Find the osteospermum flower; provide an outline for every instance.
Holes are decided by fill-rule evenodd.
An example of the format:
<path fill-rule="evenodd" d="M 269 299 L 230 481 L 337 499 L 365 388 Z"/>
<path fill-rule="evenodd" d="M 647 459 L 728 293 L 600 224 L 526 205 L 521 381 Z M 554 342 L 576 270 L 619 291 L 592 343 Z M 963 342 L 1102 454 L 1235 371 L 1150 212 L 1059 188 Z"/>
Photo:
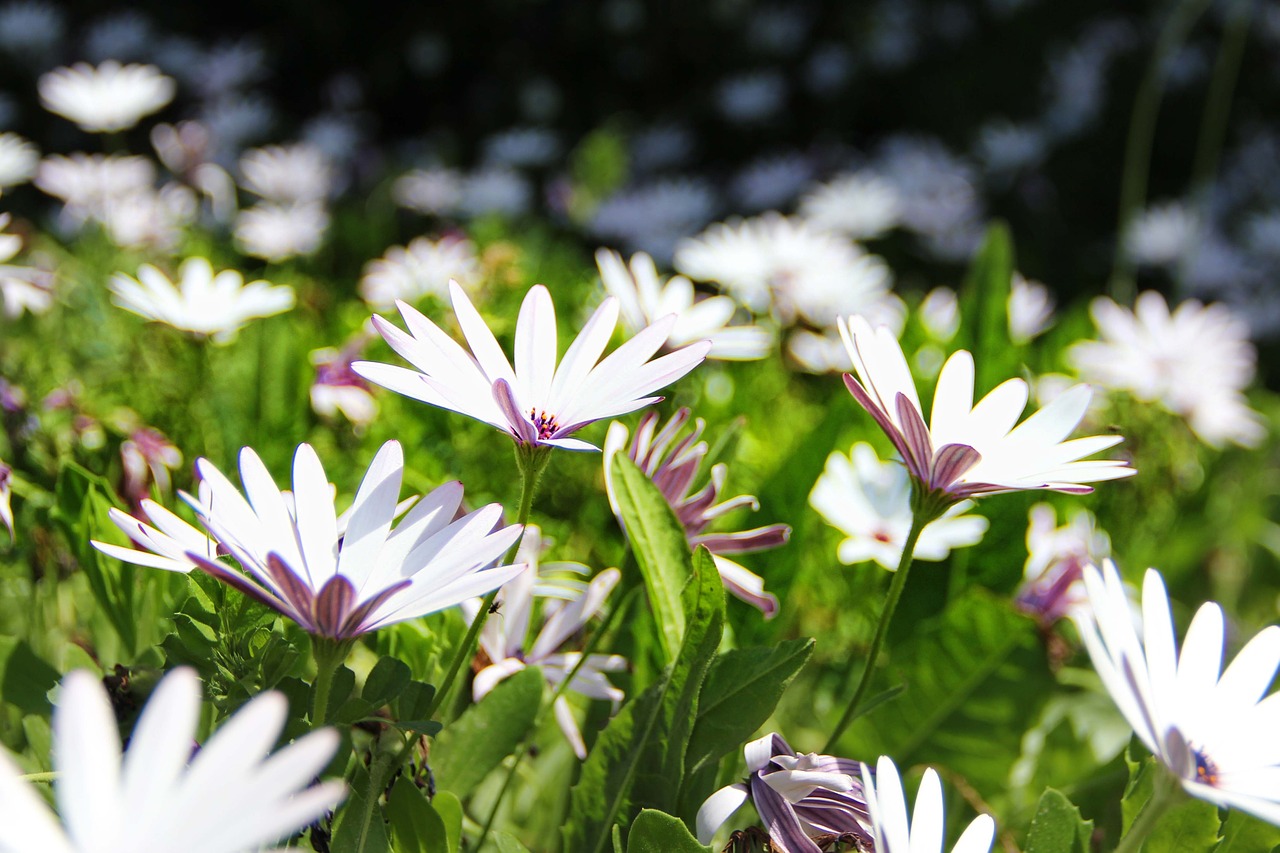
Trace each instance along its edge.
<path fill-rule="evenodd" d="M 456 280 L 465 287 L 471 286 L 479 279 L 481 270 L 474 244 L 463 236 L 447 235 L 438 240 L 422 237 L 416 238 L 405 247 L 395 246 L 388 248 L 382 257 L 371 261 L 365 265 L 359 288 L 362 298 L 376 308 L 390 307 L 398 300 L 413 302 L 428 294 L 441 298 L 447 295 L 449 281 Z"/>
<path fill-rule="evenodd" d="M 672 348 L 703 340 L 712 342 L 707 358 L 729 360 L 751 360 L 763 357 L 772 345 L 772 333 L 760 326 L 729 326 L 737 306 L 729 296 L 714 296 L 695 301 L 693 284 L 683 276 L 673 276 L 665 284 L 660 281 L 653 259 L 643 252 L 634 254 L 628 266 L 617 252 L 601 249 L 596 252 L 596 260 L 602 281 L 607 291 L 619 300 L 623 322 L 632 333 L 638 332 L 663 316 L 674 314 L 678 317 L 667 342 Z"/>
<path fill-rule="evenodd" d="M 13 513 L 11 504 L 12 478 L 12 469 L 0 460 L 0 522 L 8 529 L 11 540 L 15 534 Z"/>
<path fill-rule="evenodd" d="M 184 573 L 196 566 L 283 614 L 316 636 L 344 639 L 444 609 L 497 588 L 517 574 L 521 566 L 491 567 L 520 535 L 520 525 L 501 526 L 502 507 L 494 503 L 460 516 L 464 489 L 457 481 L 440 486 L 414 505 L 392 531 L 403 470 L 403 454 L 398 442 L 384 443 L 365 476 L 343 525 L 335 510 L 333 494 L 318 457 L 310 446 L 302 443 L 295 454 L 292 495 L 278 490 L 257 454 L 245 447 L 240 454 L 240 475 L 249 500 L 207 459 L 198 460 L 195 468 L 209 489 L 197 499 L 184 495 L 220 548 L 235 558 L 247 575 L 210 556 L 203 535 L 169 513 L 149 514 L 157 530 L 119 513 L 112 518 L 133 540 L 156 555 L 94 542 L 101 551 L 131 562 Z"/>
<path fill-rule="evenodd" d="M 111 700 L 99 680 L 85 670 L 74 671 L 63 679 L 53 717 L 53 760 L 57 775 L 54 788 L 60 813 L 57 817 L 4 751 L 0 749 L 0 851 L 58 853 L 247 853 L 271 844 L 317 820 L 342 800 L 346 790 L 341 782 L 311 783 L 331 759 L 340 739 L 332 729 L 316 731 L 269 755 L 289 715 L 285 696 L 273 691 L 258 695 L 226 722 L 192 755 L 201 709 L 201 684 L 192 670 L 180 667 L 161 680 L 143 710 L 123 753 Z"/>
<path fill-rule="evenodd" d="M 721 463 L 711 466 L 709 482 L 694 492 L 694 481 L 709 451 L 708 444 L 700 439 L 705 423 L 697 418 L 690 434 L 682 435 L 691 415 L 689 408 L 682 408 L 658 431 L 658 414 L 650 412 L 643 417 L 630 444 L 627 427 L 618 422 L 611 423 L 605 441 L 604 460 L 606 490 L 613 510 L 621 524 L 621 515 L 611 478 L 611 463 L 615 454 L 623 452 L 651 479 L 666 499 L 684 530 L 690 547 L 705 546 L 712 553 L 715 564 L 727 591 L 763 612 L 766 618 L 774 617 L 778 608 L 778 598 L 765 591 L 762 579 L 725 555 L 757 552 L 779 547 L 788 541 L 792 529 L 786 524 L 774 524 L 738 532 L 707 532 L 706 528 L 718 518 L 741 507 L 760 508 L 754 495 L 740 495 L 722 500 L 721 496 L 727 477 L 727 466 Z"/>
<path fill-rule="evenodd" d="M 821 853 L 815 837 L 829 844 L 835 840 L 869 844 L 872 840 L 869 810 L 858 762 L 828 755 L 796 753 L 779 734 L 769 734 L 747 744 L 744 749 L 749 776 L 747 782 L 730 785 L 712 794 L 701 806 L 696 818 L 697 835 L 701 843 L 708 845 L 716 832 L 749 798 L 761 818 L 773 849 L 783 853 Z"/>
<path fill-rule="evenodd" d="M 1103 683 L 1137 735 L 1189 794 L 1223 807 L 1236 808 L 1280 825 L 1280 790 L 1274 782 L 1280 772 L 1280 755 L 1274 736 L 1276 702 L 1267 695 L 1280 663 L 1280 627 L 1270 625 L 1249 641 L 1223 671 L 1226 624 L 1221 606 L 1211 601 L 1200 606 L 1178 651 L 1167 593 L 1159 572 L 1149 568 L 1144 578 L 1141 627 L 1135 626 L 1125 589 L 1115 565 L 1108 560 L 1100 570 L 1092 565 L 1084 570 L 1089 604 L 1071 613 Z"/>
<path fill-rule="evenodd" d="M 40 157 L 39 151 L 35 145 L 15 133 L 5 132 L 0 134 L 0 192 L 9 187 L 24 183 L 34 176 Z"/>
<path fill-rule="evenodd" d="M 900 194 L 893 185 L 870 170 L 839 175 L 828 182 L 815 187 L 800 200 L 799 212 L 802 217 L 820 229 L 842 233 L 857 241 L 878 237 L 898 224 L 900 216 Z"/>
<path fill-rule="evenodd" d="M 837 556 L 846 565 L 872 560 L 892 571 L 899 565 L 903 547 L 912 524 L 911 481 L 904 467 L 895 462 L 882 462 L 868 443 L 858 442 L 847 455 L 834 451 L 829 455 L 823 473 L 816 482 L 808 502 L 828 523 L 846 535 L 838 547 Z M 914 552 L 914 558 L 935 561 L 946 559 L 952 549 L 975 545 L 981 540 L 988 526 L 987 520 L 980 516 L 962 514 L 973 505 L 971 501 L 962 501 L 950 507 L 921 531 Z"/>
<path fill-rule="evenodd" d="M 1093 491 L 1083 483 L 1127 477 L 1137 472 L 1121 460 L 1082 460 L 1122 440 L 1120 436 L 1096 436 L 1065 440 L 1084 415 L 1092 392 L 1086 385 L 1076 386 L 1015 427 L 1028 401 L 1028 384 L 1020 378 L 1009 379 L 973 405 L 974 369 L 972 356 L 965 350 L 956 351 L 944 364 L 937 383 L 929 426 L 925 424 L 916 388 L 899 343 L 888 328 L 873 329 L 861 316 L 839 326 L 858 377 L 845 373 L 845 383 L 859 404 L 871 414 L 896 447 L 920 493 L 916 499 L 931 501 L 937 511 L 963 498 L 1010 491 L 1044 489 L 1080 494 Z"/>
<path fill-rule="evenodd" d="M 330 224 L 329 212 L 320 204 L 315 202 L 284 204 L 264 202 L 239 212 L 235 220 L 234 239 L 237 247 L 246 254 L 275 263 L 294 257 L 310 255 L 320 247 Z"/>
<path fill-rule="evenodd" d="M 25 311 L 41 315 L 53 305 L 53 272 L 38 266 L 27 266 L 8 263 L 22 250 L 22 236 L 6 232 L 10 222 L 10 214 L 4 212 L 0 217 L 0 313 L 11 319 L 18 317 Z"/>
<path fill-rule="evenodd" d="M 1110 540 L 1106 533 L 1098 528 L 1094 516 L 1085 509 L 1076 510 L 1067 524 L 1058 528 L 1055 510 L 1050 504 L 1040 503 L 1032 507 L 1026 538 L 1028 557 L 1024 566 L 1024 580 L 1016 595 L 1016 603 L 1019 608 L 1034 615 L 1045 625 L 1056 621 L 1087 600 L 1083 577 L 1084 567 L 1099 563 L 1110 555 Z"/>
<path fill-rule="evenodd" d="M 310 389 L 310 399 L 313 410 L 323 418 L 335 418 L 340 411 L 354 426 L 363 427 L 372 422 L 378 411 L 378 405 L 372 394 L 370 384 L 351 369 L 352 361 L 362 353 L 369 337 L 362 333 L 341 349 L 327 348 L 312 351 L 309 358 L 316 369 L 316 375 Z"/>
<path fill-rule="evenodd" d="M 923 775 L 910 821 L 908 817 L 906 798 L 898 771 L 893 761 L 886 756 L 880 756 L 874 775 L 865 763 L 861 765 L 861 776 L 874 831 L 874 850 L 883 853 L 943 853 L 946 831 L 942 786 L 936 771 L 929 767 Z M 952 853 L 989 853 L 995 837 L 995 822 L 989 815 L 982 814 L 973 820 L 951 849 Z"/>
<path fill-rule="evenodd" d="M 422 314 L 403 302 L 396 303 L 409 329 L 408 335 L 378 315 L 372 321 L 389 344 L 418 370 L 371 362 L 356 362 L 352 369 L 371 381 L 402 394 L 488 423 L 510 434 L 520 445 L 558 447 L 571 450 L 598 450 L 595 446 L 570 435 L 591 422 L 633 411 L 662 398 L 647 395 L 685 375 L 704 359 L 711 343 L 702 341 L 649 361 L 668 338 L 677 318 L 664 316 L 600 361 L 618 320 L 618 300 L 609 297 L 598 307 L 557 365 L 557 336 L 554 305 L 545 286 L 532 287 L 523 301 L 515 331 L 515 369 L 460 286 L 451 281 L 450 292 L 456 317 L 471 350 L 470 354 Z"/>
<path fill-rule="evenodd" d="M 125 130 L 134 126 L 140 119 L 161 109 L 171 101 L 175 93 L 175 81 L 161 73 L 154 65 L 123 64 L 109 59 L 96 67 L 83 63 L 57 69 L 41 76 L 38 87 L 42 105 L 48 110 L 72 121 L 87 132 L 111 132 Z"/>
<path fill-rule="evenodd" d="M 118 272 L 109 284 L 116 304 L 147 319 L 157 321 L 200 336 L 207 336 L 220 343 L 230 340 L 241 327 L 251 319 L 273 315 L 289 309 L 294 305 L 294 292 L 289 286 L 274 286 L 265 281 L 256 281 L 246 286 L 240 272 L 227 269 L 215 275 L 209 260 L 193 256 L 184 261 L 179 270 L 179 282 L 176 286 L 162 271 L 150 265 L 140 267 L 137 280 Z"/>
<path fill-rule="evenodd" d="M 1067 354 L 1085 379 L 1110 388 L 1129 391 L 1138 400 L 1158 403 L 1185 419 L 1200 439 L 1215 447 L 1228 441 L 1245 446 L 1255 446 L 1267 433 L 1258 413 L 1249 408 L 1242 392 L 1253 380 L 1257 353 L 1249 340 L 1247 324 L 1223 305 L 1205 305 L 1195 300 L 1184 301 L 1171 312 L 1163 296 L 1153 290 L 1139 294 L 1132 312 L 1103 296 L 1092 303 L 1091 312 L 1099 333 L 1099 340 L 1075 343 Z"/>
<path fill-rule="evenodd" d="M 244 188 L 265 199 L 282 204 L 320 202 L 329 194 L 334 181 L 333 168 L 323 151 L 312 145 L 301 143 L 288 146 L 273 145 L 248 151 L 241 158 L 239 164 Z"/>

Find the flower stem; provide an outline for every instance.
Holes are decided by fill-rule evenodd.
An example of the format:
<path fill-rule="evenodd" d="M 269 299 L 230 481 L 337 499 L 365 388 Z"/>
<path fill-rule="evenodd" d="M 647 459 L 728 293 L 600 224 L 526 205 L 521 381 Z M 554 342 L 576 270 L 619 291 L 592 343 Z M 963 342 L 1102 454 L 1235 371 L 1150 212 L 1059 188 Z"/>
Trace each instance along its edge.
<path fill-rule="evenodd" d="M 830 754 L 839 739 L 856 716 L 858 706 L 870 685 L 871 677 L 895 610 L 904 588 L 913 559 L 915 547 L 922 530 L 932 519 L 929 513 L 916 508 L 913 512 L 912 524 L 906 539 L 898 567 L 892 579 L 884 606 L 868 654 L 865 666 L 856 689 L 844 712 L 822 751 Z"/>
<path fill-rule="evenodd" d="M 311 718 L 312 725 L 317 728 L 325 725 L 334 677 L 338 669 L 344 662 L 351 648 L 351 641 L 340 641 L 312 634 L 312 649 L 317 671 L 313 684 L 313 698 Z"/>
<path fill-rule="evenodd" d="M 430 719 L 448 696 L 451 690 L 463 663 L 472 657 L 481 631 L 499 590 L 495 589 L 485 596 L 479 609 L 460 645 L 455 652 L 444 679 L 427 710 L 426 719 Z M 523 525 L 527 523 L 540 477 L 550 459 L 550 447 L 516 444 L 517 463 L 522 475 L 522 490 L 517 519 L 517 523 Z M 503 558 L 503 565 L 510 565 L 515 559 L 524 535 L 524 529 Z"/>
<path fill-rule="evenodd" d="M 1143 806 L 1132 824 L 1115 849 L 1114 853 L 1137 853 L 1142 847 L 1152 829 L 1156 826 L 1167 811 L 1177 800 L 1180 789 L 1174 776 L 1161 764 L 1154 768 L 1158 774 L 1153 781 L 1152 795 Z"/>

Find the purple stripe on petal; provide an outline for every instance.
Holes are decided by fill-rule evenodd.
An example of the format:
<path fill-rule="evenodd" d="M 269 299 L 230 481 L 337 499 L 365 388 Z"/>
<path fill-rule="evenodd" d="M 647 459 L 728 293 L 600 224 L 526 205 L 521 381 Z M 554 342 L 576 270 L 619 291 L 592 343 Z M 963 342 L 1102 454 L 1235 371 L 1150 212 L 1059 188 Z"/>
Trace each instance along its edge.
<path fill-rule="evenodd" d="M 492 390 L 493 398 L 508 421 L 511 431 L 518 441 L 528 444 L 536 444 L 538 440 L 538 433 L 530 419 L 518 410 L 518 406 L 511 388 L 505 379 L 498 379 L 493 383 Z"/>
<path fill-rule="evenodd" d="M 356 596 L 355 588 L 349 579 L 341 575 L 335 575 L 328 580 L 314 599 L 313 619 L 318 633 L 324 636 L 337 638 L 341 637 L 341 630 L 354 604 Z"/>
<path fill-rule="evenodd" d="M 898 452 L 905 460 L 909 455 L 908 447 L 902 432 L 885 411 L 880 408 L 867 393 L 861 384 L 850 374 L 844 374 L 844 380 L 847 387 L 856 400 L 873 418 L 890 440 Z"/>
<path fill-rule="evenodd" d="M 318 633 L 312 619 L 314 592 L 283 560 L 277 553 L 271 551 L 267 558 L 267 572 L 280 590 L 282 597 L 296 613 L 295 619 L 310 633 Z"/>
<path fill-rule="evenodd" d="M 412 580 L 406 579 L 378 593 L 352 610 L 341 625 L 338 638 L 342 639 L 357 636 L 367 631 L 366 622 L 370 621 L 370 614 L 392 597 L 406 588 L 412 586 Z"/>
<path fill-rule="evenodd" d="M 908 469 L 917 480 L 930 485 L 929 480 L 930 467 L 933 451 L 930 434 L 920 413 L 905 395 L 899 391 L 895 401 L 899 419 L 902 424 L 903 437 L 908 450 L 904 457 Z"/>
<path fill-rule="evenodd" d="M 770 836 L 773 849 L 779 853 L 821 853 L 820 849 L 805 833 L 791 805 L 779 794 L 763 781 L 758 773 L 750 779 L 751 798 Z"/>
<path fill-rule="evenodd" d="M 981 460 L 979 452 L 971 446 L 953 443 L 944 446 L 937 451 L 933 458 L 930 484 L 934 489 L 950 490 L 950 486 L 960 477 Z"/>
<path fill-rule="evenodd" d="M 705 545 L 713 554 L 748 553 L 780 547 L 788 541 L 791 530 L 789 526 L 784 524 L 776 524 L 741 532 L 704 534 L 690 539 L 690 546 Z"/>

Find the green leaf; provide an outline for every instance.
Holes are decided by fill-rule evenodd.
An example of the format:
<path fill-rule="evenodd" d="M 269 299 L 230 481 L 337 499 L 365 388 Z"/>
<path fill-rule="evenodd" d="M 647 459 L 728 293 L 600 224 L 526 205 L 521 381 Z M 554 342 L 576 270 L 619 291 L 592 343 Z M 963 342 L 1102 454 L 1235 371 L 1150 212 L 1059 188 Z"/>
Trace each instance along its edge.
<path fill-rule="evenodd" d="M 440 817 L 445 828 L 446 834 L 446 853 L 457 853 L 460 847 L 463 821 L 463 811 L 461 803 L 456 795 L 448 791 L 441 791 L 434 796 L 431 802 L 432 807 Z"/>
<path fill-rule="evenodd" d="M 681 820 L 656 810 L 644 809 L 638 816 L 632 826 L 627 838 L 627 853 L 706 853 L 710 848 L 699 843 Z"/>
<path fill-rule="evenodd" d="M 1008 377 L 1004 355 L 1010 352 L 1007 315 L 1007 302 L 1011 288 L 1014 265 L 1012 242 L 1007 224 L 995 221 L 989 228 L 983 243 L 968 272 L 962 290 L 963 344 L 977 355 L 975 362 L 977 377 L 975 389 L 982 393 L 990 390 L 1000 380 Z"/>
<path fill-rule="evenodd" d="M 450 849 L 444 823 L 423 794 L 407 777 L 401 775 L 392 786 L 386 810 L 391 830 L 392 849 L 397 853 L 445 853 Z"/>
<path fill-rule="evenodd" d="M 420 720 L 426 716 L 431 707 L 436 690 L 434 686 L 423 682 L 410 681 L 400 692 L 393 705 L 396 716 L 401 719 L 408 720 Z"/>
<path fill-rule="evenodd" d="M 613 456 L 611 480 L 625 529 L 637 559 L 659 630 L 661 644 L 668 662 L 677 656 L 684 633 L 685 617 L 681 595 L 692 574 L 690 551 L 683 529 L 662 493 L 629 458 L 620 454 Z"/>
<path fill-rule="evenodd" d="M 494 843 L 499 853 L 529 853 L 528 848 L 523 845 L 520 841 L 510 834 L 503 832 L 498 832 L 493 835 Z"/>
<path fill-rule="evenodd" d="M 806 663 L 814 648 L 813 639 L 801 638 L 786 641 L 774 647 L 757 647 L 730 651 L 717 657 L 711 665 L 699 696 L 697 716 L 685 761 L 686 777 L 681 799 L 681 813 L 687 815 L 696 810 L 714 786 L 716 766 L 724 755 L 739 748 L 772 714 L 787 686 Z"/>
<path fill-rule="evenodd" d="M 1021 754 L 1023 733 L 1036 718 L 1053 685 L 1035 623 L 986 591 L 975 589 L 949 604 L 938 617 L 918 624 L 909 640 L 891 650 L 889 664 L 874 676 L 873 687 L 879 691 L 899 682 L 907 684 L 905 694 L 855 721 L 841 742 L 857 746 L 848 753 L 892 756 L 899 765 L 923 762 L 943 764 L 967 779 L 979 792 L 987 795 L 1004 790 L 1011 766 Z"/>
<path fill-rule="evenodd" d="M 699 548 L 693 562 L 694 578 L 683 597 L 686 630 L 676 659 L 649 688 L 626 704 L 604 730 L 584 764 L 578 783 L 570 792 L 570 819 L 564 830 L 565 849 L 580 853 L 602 853 L 609 849 L 616 826 L 627 823 L 639 806 L 658 807 L 671 812 L 679 791 L 687 749 L 703 679 L 721 638 L 724 616 L 724 590 L 712 558 L 705 548 Z"/>
<path fill-rule="evenodd" d="M 51 713 L 51 705 L 45 694 L 58 683 L 59 674 L 55 668 L 37 656 L 27 641 L 12 637 L 0 636 L 0 701 L 13 705 L 25 713 L 47 716 Z"/>
<path fill-rule="evenodd" d="M 364 768 L 358 766 L 350 782 L 347 800 L 335 818 L 331 848 L 336 853 L 390 853 L 390 842 L 387 835 L 387 829 L 377 804 L 373 804 L 372 813 L 368 812 L 369 774 Z"/>
<path fill-rule="evenodd" d="M 1090 853 L 1093 822 L 1082 819 L 1078 810 L 1064 794 L 1052 788 L 1047 788 L 1038 803 L 1024 847 L 1024 853 Z"/>
<path fill-rule="evenodd" d="M 433 770 L 439 785 L 452 791 L 468 793 L 508 756 L 514 751 L 533 724 L 542 700 L 543 676 L 537 668 L 526 668 L 507 679 L 442 731 L 433 748 Z"/>
<path fill-rule="evenodd" d="M 361 693 L 361 698 L 368 702 L 375 708 L 388 704 L 402 692 L 411 680 L 411 674 L 408 666 L 398 659 L 384 655 L 370 671 Z"/>
<path fill-rule="evenodd" d="M 1213 853 L 1252 853 L 1264 851 L 1273 851 L 1280 846 L 1280 828 L 1236 809 L 1231 809 L 1222 824 L 1220 830 L 1220 840 Z"/>
<path fill-rule="evenodd" d="M 324 719 L 329 720 L 337 720 L 339 711 L 351 696 L 354 689 L 355 678 L 352 670 L 344 665 L 339 667 L 334 674 L 327 703 Z M 310 718 L 314 719 L 316 714 L 312 713 Z M 314 684 L 312 701 L 314 705 Z"/>

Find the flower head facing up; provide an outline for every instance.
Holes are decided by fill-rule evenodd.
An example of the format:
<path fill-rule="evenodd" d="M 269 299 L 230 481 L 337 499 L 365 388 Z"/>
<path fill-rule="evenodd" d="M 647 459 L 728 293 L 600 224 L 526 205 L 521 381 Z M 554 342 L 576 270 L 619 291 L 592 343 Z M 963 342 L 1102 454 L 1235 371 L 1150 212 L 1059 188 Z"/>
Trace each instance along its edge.
<path fill-rule="evenodd" d="M 769 734 L 747 744 L 744 749 L 749 776 L 746 782 L 728 786 L 712 794 L 701 806 L 695 820 L 699 842 L 707 845 L 715 833 L 749 798 L 765 825 L 773 849 L 782 853 L 821 853 L 814 836 L 851 836 L 867 844 L 872 841 L 870 818 L 858 762 L 828 755 L 796 753 L 779 734 Z"/>
<path fill-rule="evenodd" d="M 253 318 L 270 316 L 293 308 L 294 292 L 289 286 L 274 286 L 265 281 L 257 281 L 246 285 L 239 271 L 227 270 L 215 274 L 209 260 L 194 256 L 184 261 L 179 270 L 179 282 L 177 286 L 160 270 L 150 265 L 142 265 L 136 279 L 123 274 L 115 274 L 110 285 L 116 305 L 141 316 L 222 343 L 229 341 L 243 325 Z"/>
<path fill-rule="evenodd" d="M 846 534 L 837 551 L 838 560 L 847 565 L 872 560 L 892 572 L 899 564 L 912 521 L 910 477 L 902 466 L 893 462 L 882 462 L 869 444 L 858 442 L 847 455 L 834 451 L 829 455 L 824 470 L 810 494 L 809 503 L 828 523 Z M 972 505 L 971 501 L 962 501 L 951 506 L 922 530 L 913 552 L 915 560 L 946 560 L 952 549 L 976 545 L 987 531 L 988 523 L 984 517 L 964 514 Z"/>
<path fill-rule="evenodd" d="M 1089 604 L 1071 612 L 1096 669 L 1114 701 L 1147 748 L 1175 775 L 1187 793 L 1222 807 L 1238 808 L 1274 824 L 1280 824 L 1280 792 L 1274 782 L 1280 772 L 1280 754 L 1275 737 L 1276 699 L 1267 695 L 1280 663 L 1280 627 L 1270 625 L 1249 641 L 1223 671 L 1226 626 L 1222 608 L 1211 601 L 1200 606 L 1178 651 L 1167 592 L 1159 572 L 1149 568 L 1143 583 L 1141 627 L 1135 625 L 1123 583 L 1114 564 L 1107 560 L 1101 570 L 1091 565 L 1084 570 Z"/>
<path fill-rule="evenodd" d="M 1065 440 L 1084 416 L 1091 394 L 1088 386 L 1076 386 L 1015 427 L 1028 401 L 1028 383 L 1018 378 L 1007 380 L 974 405 L 974 366 L 971 354 L 961 349 L 948 358 L 939 375 L 929 425 L 925 423 L 915 385 L 898 340 L 886 326 L 874 330 L 862 317 L 854 316 L 839 326 L 857 375 L 845 374 L 845 383 L 856 400 L 876 421 L 896 447 L 917 487 L 912 497 L 924 511 L 934 515 L 961 499 L 996 493 L 1040 488 L 1082 495 L 1093 491 L 1083 483 L 1127 477 L 1137 472 L 1123 461 L 1082 459 L 1121 441 L 1121 436 L 1096 436 Z"/>
<path fill-rule="evenodd" d="M 109 59 L 96 67 L 83 62 L 51 71 L 40 78 L 38 88 L 42 105 L 48 110 L 73 122 L 83 130 L 91 133 L 121 131 L 133 127 L 140 119 L 161 109 L 174 98 L 175 82 L 151 65 L 123 64 Z"/>
<path fill-rule="evenodd" d="M 286 722 L 289 707 L 284 695 L 273 691 L 257 696 L 235 714 L 192 756 L 201 708 L 201 684 L 192 670 L 180 667 L 163 678 L 150 697 L 123 752 L 110 697 L 97 678 L 85 671 L 74 671 L 63 679 L 53 717 L 53 761 L 58 776 L 54 788 L 60 814 L 57 818 L 15 764 L 0 749 L 0 850 L 56 853 L 128 853 L 132 851 L 190 851 L 194 853 L 243 853 L 275 842 L 317 820 L 344 798 L 345 788 L 341 782 L 311 783 L 333 756 L 340 740 L 332 729 L 316 731 L 269 755 Z"/>
<path fill-rule="evenodd" d="M 874 774 L 866 764 L 861 764 L 861 774 L 874 832 L 874 850 L 882 853 L 943 853 L 946 827 L 942 786 L 937 773 L 931 767 L 925 771 L 916 798 L 914 810 L 909 822 L 905 794 L 897 768 L 890 758 L 881 755 Z M 989 853 L 995 837 L 995 822 L 989 815 L 982 814 L 973 820 L 952 849 L 952 853 Z"/>
<path fill-rule="evenodd" d="M 239 458 L 245 496 L 206 458 L 196 461 L 203 488 L 199 498 L 183 495 L 221 550 L 235 558 L 247 575 L 210 555 L 210 539 L 153 503 L 143 502 L 155 529 L 122 513 L 112 512 L 113 521 L 149 554 L 95 542 L 100 551 L 130 562 L 184 573 L 198 567 L 288 617 L 314 635 L 342 640 L 444 609 L 497 588 L 520 572 L 521 566 L 491 567 L 520 535 L 520 525 L 501 526 L 502 508 L 495 503 L 462 515 L 462 485 L 454 481 L 439 487 L 415 504 L 392 531 L 404 465 L 399 443 L 386 442 L 369 467 L 348 513 L 336 515 L 333 493 L 318 457 L 309 445 L 300 445 L 295 455 L 292 494 L 278 490 L 257 454 L 245 447 Z"/>
<path fill-rule="evenodd" d="M 422 314 L 403 302 L 397 304 L 410 332 L 406 333 L 377 315 L 373 323 L 394 350 L 416 367 L 417 371 L 373 362 L 357 362 L 352 367 L 359 375 L 398 393 L 484 421 L 511 435 L 519 445 L 589 451 L 599 449 L 570 435 L 589 423 L 642 408 L 662 398 L 648 395 L 684 376 L 704 359 L 711 345 L 706 340 L 650 360 L 668 338 L 676 318 L 670 315 L 652 324 L 601 360 L 619 318 L 618 300 L 609 298 L 595 311 L 558 363 L 555 309 L 546 287 L 533 286 L 523 301 L 515 331 L 515 368 L 460 286 L 451 281 L 450 292 L 458 322 L 471 350 L 470 354 Z"/>
<path fill-rule="evenodd" d="M 778 599 L 764 590 L 764 580 L 724 555 L 756 552 L 780 547 L 788 541 L 792 529 L 786 524 L 774 524 L 739 532 L 706 532 L 706 528 L 716 519 L 740 507 L 760 508 L 757 499 L 751 495 L 741 495 L 721 500 L 727 476 L 727 466 L 721 462 L 711 467 L 709 482 L 691 494 L 695 479 L 709 451 L 708 445 L 700 438 L 705 425 L 701 419 L 696 420 L 691 432 L 683 434 L 692 414 L 689 409 L 681 408 L 660 431 L 657 414 L 651 411 L 643 417 L 630 444 L 627 427 L 617 422 L 611 424 L 606 437 L 604 459 L 606 489 L 611 505 L 621 524 L 621 511 L 613 488 L 611 465 L 614 454 L 624 453 L 651 479 L 666 499 L 683 528 L 691 549 L 703 544 L 710 551 L 725 587 L 733 595 L 762 611 L 768 619 L 777 614 Z"/>

